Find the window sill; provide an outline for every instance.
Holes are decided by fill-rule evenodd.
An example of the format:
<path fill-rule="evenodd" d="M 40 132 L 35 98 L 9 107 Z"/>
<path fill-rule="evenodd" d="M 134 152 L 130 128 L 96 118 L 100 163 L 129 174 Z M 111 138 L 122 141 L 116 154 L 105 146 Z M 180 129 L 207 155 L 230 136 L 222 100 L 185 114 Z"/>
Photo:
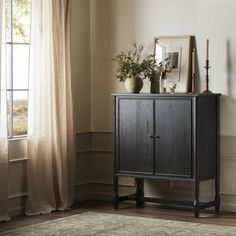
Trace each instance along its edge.
<path fill-rule="evenodd" d="M 11 141 L 25 140 L 28 138 L 27 135 L 23 135 L 19 136 L 10 138 L 8 138 L 8 141 L 12 142 Z"/>

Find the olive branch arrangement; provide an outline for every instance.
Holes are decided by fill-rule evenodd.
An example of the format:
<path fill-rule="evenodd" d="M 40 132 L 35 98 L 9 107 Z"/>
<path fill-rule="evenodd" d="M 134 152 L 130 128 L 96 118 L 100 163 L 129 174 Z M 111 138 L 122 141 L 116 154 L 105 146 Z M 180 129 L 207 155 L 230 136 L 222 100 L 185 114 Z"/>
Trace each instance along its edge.
<path fill-rule="evenodd" d="M 130 50 L 126 52 L 122 51 L 120 51 L 122 52 L 111 59 L 117 63 L 117 69 L 116 78 L 123 82 L 128 78 L 139 77 L 142 79 L 148 78 L 150 79 L 154 71 L 155 71 L 160 68 L 161 65 L 156 63 L 156 62 L 155 58 L 153 54 L 150 54 L 143 58 L 142 55 L 144 47 L 143 45 L 137 45 L 137 43 L 133 43 L 133 50 Z"/>

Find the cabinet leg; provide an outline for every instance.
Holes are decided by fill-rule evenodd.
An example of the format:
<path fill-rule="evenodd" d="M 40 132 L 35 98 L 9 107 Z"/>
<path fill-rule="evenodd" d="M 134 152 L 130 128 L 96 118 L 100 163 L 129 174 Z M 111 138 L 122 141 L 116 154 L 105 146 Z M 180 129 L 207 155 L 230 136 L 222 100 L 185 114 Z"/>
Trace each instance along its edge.
<path fill-rule="evenodd" d="M 194 213 L 196 218 L 198 218 L 200 213 L 200 209 L 199 205 L 200 207 L 199 196 L 199 182 L 197 179 L 195 182 L 195 193 L 194 208 Z"/>
<path fill-rule="evenodd" d="M 220 210 L 220 198 L 221 197 L 217 196 L 215 198 L 215 210 L 216 214 L 219 214 Z"/>
<path fill-rule="evenodd" d="M 198 218 L 200 213 L 199 206 L 199 202 L 198 204 L 195 200 L 194 203 L 194 214 L 196 218 Z"/>
<path fill-rule="evenodd" d="M 118 209 L 119 198 L 118 195 L 118 176 L 114 176 L 113 179 L 113 185 L 114 189 L 113 198 L 113 205 L 114 209 Z"/>
<path fill-rule="evenodd" d="M 144 196 L 144 179 L 140 178 L 136 178 L 136 204 L 139 205 L 144 203 L 144 198 L 143 200 Z"/>
<path fill-rule="evenodd" d="M 217 215 L 220 211 L 220 202 L 219 187 L 219 180 L 218 175 L 215 179 L 215 211 Z"/>

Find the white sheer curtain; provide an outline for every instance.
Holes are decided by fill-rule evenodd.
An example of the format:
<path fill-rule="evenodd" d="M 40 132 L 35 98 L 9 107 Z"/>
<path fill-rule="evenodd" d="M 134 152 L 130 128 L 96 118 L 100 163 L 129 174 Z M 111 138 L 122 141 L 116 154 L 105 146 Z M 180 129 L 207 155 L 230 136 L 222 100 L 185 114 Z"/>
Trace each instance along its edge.
<path fill-rule="evenodd" d="M 57 209 L 66 210 L 73 204 L 74 196 L 74 180 L 75 166 L 74 137 L 72 107 L 71 80 L 70 57 L 70 18 L 71 0 L 32 0 L 32 7 L 31 41 L 30 56 L 29 100 L 28 117 L 28 197 L 26 211 L 27 214 L 32 214 L 47 213 Z"/>
<path fill-rule="evenodd" d="M 0 3 L 0 93 L 1 91 L 0 98 L 0 221 L 5 221 L 9 220 L 8 211 L 8 150 L 7 117 L 7 97 L 6 84 L 5 61 L 5 13 L 5 8 L 4 1 L 1 0 Z"/>

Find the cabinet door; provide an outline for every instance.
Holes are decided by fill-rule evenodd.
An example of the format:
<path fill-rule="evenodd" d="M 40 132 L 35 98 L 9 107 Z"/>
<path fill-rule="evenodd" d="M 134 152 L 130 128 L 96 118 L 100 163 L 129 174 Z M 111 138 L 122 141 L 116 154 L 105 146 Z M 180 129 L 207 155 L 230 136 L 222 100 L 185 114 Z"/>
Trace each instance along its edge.
<path fill-rule="evenodd" d="M 155 133 L 158 137 L 156 140 L 155 160 L 156 166 L 155 172 L 156 175 L 178 177 L 191 177 L 192 173 L 192 134 L 191 99 L 177 99 L 173 100 L 170 98 L 164 99 L 155 100 Z"/>
<path fill-rule="evenodd" d="M 153 111 L 154 101 L 151 99 L 119 99 L 118 106 L 118 124 L 117 131 L 118 129 L 117 137 L 118 143 L 117 147 L 118 151 L 117 156 L 118 172 L 122 173 L 130 173 L 131 175 L 137 173 L 149 174 L 153 174 L 153 157 L 154 139 L 149 135 L 153 135 L 153 119 L 154 115 Z"/>

